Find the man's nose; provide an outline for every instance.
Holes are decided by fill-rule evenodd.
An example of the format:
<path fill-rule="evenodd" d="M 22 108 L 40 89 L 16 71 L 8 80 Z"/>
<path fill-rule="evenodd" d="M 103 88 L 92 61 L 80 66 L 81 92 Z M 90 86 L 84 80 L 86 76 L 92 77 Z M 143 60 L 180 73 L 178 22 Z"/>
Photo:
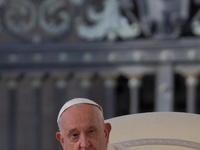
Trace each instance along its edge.
<path fill-rule="evenodd" d="M 80 144 L 80 147 L 83 148 L 88 148 L 90 146 L 90 142 L 88 138 L 85 136 L 81 136 L 79 140 Z"/>

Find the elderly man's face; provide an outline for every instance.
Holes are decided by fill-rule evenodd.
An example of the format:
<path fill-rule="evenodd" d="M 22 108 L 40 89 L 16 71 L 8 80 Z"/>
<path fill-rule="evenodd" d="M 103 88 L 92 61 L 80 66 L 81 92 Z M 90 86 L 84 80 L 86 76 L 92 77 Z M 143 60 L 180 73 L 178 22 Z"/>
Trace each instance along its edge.
<path fill-rule="evenodd" d="M 76 105 L 69 108 L 63 113 L 60 119 L 60 128 L 61 132 L 59 132 L 55 135 L 60 142 L 61 143 L 64 150 L 106 150 L 109 138 L 109 134 L 111 129 L 111 125 L 109 123 L 105 124 L 104 125 L 103 118 L 100 111 L 94 106 L 86 104 L 79 104 L 81 105 Z"/>

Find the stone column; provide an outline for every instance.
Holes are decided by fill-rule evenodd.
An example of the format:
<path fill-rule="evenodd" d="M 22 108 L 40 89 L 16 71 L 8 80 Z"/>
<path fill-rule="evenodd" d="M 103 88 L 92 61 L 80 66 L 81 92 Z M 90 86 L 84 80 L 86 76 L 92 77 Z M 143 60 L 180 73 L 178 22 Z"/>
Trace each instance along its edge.
<path fill-rule="evenodd" d="M 76 73 L 74 73 L 68 78 L 67 89 L 68 94 L 67 96 L 67 100 L 71 100 L 72 98 L 81 97 L 82 97 L 82 92 L 83 94 L 82 89 L 80 83 L 80 79 L 81 78 L 77 77 Z"/>
<path fill-rule="evenodd" d="M 105 84 L 104 82 L 105 86 L 105 117 L 106 119 L 111 118 L 116 116 L 116 106 L 117 104 L 115 91 L 116 87 L 116 79 L 117 75 L 115 74 L 103 74 L 104 80 L 105 78 Z"/>
<path fill-rule="evenodd" d="M 30 75 L 29 75 L 31 82 L 31 86 L 32 86 L 34 90 L 33 94 L 34 92 L 35 106 L 35 121 L 36 123 L 35 127 L 36 133 L 35 131 L 36 140 L 35 138 L 36 142 L 36 149 L 38 150 L 42 150 L 42 135 L 41 137 L 42 129 L 42 123 L 41 125 L 42 121 L 42 89 L 44 77 L 43 74 L 32 74 Z"/>
<path fill-rule="evenodd" d="M 76 74 L 81 81 L 80 83 L 82 91 L 82 97 L 86 98 L 90 98 L 90 94 L 91 82 L 93 75 L 92 73 L 78 73 Z"/>
<path fill-rule="evenodd" d="M 37 144 L 36 142 L 38 131 L 36 127 L 36 107 L 37 109 L 36 102 L 34 92 L 34 91 L 31 85 L 31 81 L 29 76 L 23 75 L 21 78 L 18 88 L 18 92 L 17 96 L 18 100 L 16 106 L 16 112 L 17 116 L 16 125 L 16 140 L 17 144 L 16 146 L 16 150 L 20 150 L 25 149 L 33 150 L 37 149 Z"/>
<path fill-rule="evenodd" d="M 186 105 L 186 111 L 190 113 L 196 113 L 196 89 L 198 82 L 198 80 L 197 75 L 193 74 L 189 75 L 187 75 L 186 78 L 187 94 Z"/>
<path fill-rule="evenodd" d="M 58 130 L 57 123 L 58 107 L 57 90 L 55 85 L 55 81 L 49 73 L 45 78 L 44 84 L 43 85 L 42 94 L 41 105 L 42 109 L 41 116 L 41 126 L 42 124 L 41 131 L 41 136 L 42 140 L 41 147 L 42 150 L 54 150 L 58 148 L 57 141 L 55 138 L 55 134 Z"/>
<path fill-rule="evenodd" d="M 11 113 L 10 106 L 10 101 L 8 93 L 10 91 L 8 91 L 6 78 L 2 75 L 0 79 L 0 98 L 1 102 L 0 107 L 0 146 L 2 150 L 9 150 L 10 142 L 10 129 L 9 127 L 11 122 L 10 117 L 10 111 Z"/>
<path fill-rule="evenodd" d="M 67 98 L 66 100 L 67 94 L 68 92 L 66 88 L 67 86 L 68 74 L 56 74 L 58 73 L 54 74 L 52 75 L 54 79 L 55 77 L 55 83 L 57 90 L 57 97 L 58 97 L 57 101 L 58 105 L 54 107 L 57 107 L 57 112 L 59 112 L 59 111 L 64 104 L 67 100 Z M 61 144 L 57 141 L 57 145 L 58 149 L 57 147 L 58 150 L 62 150 L 62 148 Z"/>
<path fill-rule="evenodd" d="M 173 88 L 174 79 L 173 68 L 171 64 L 166 63 L 162 63 L 158 68 L 156 76 L 156 100 L 155 111 L 173 111 L 174 104 L 173 100 L 174 96 L 173 98 L 174 91 L 173 93 L 174 87 Z"/>
<path fill-rule="evenodd" d="M 8 109 L 10 109 L 9 116 L 9 133 L 8 131 L 9 138 L 9 150 L 16 150 L 16 144 L 17 146 L 16 139 L 16 122 L 17 116 L 16 112 L 17 98 L 17 89 L 19 78 L 19 76 L 17 75 L 6 75 L 7 80 L 8 80 L 9 96 L 9 104 L 10 108 Z"/>
<path fill-rule="evenodd" d="M 52 76 L 56 79 L 56 86 L 58 93 L 57 92 L 58 97 L 58 101 L 57 99 L 58 105 L 58 112 L 59 110 L 62 106 L 67 100 L 66 97 L 67 93 L 67 89 L 66 88 L 67 84 L 68 74 L 57 74 Z"/>
<path fill-rule="evenodd" d="M 129 111 L 131 114 L 138 113 L 139 111 L 139 88 L 141 84 L 141 82 L 140 77 L 134 76 L 133 76 L 129 78 L 128 87 L 129 85 L 130 93 L 130 104 Z"/>

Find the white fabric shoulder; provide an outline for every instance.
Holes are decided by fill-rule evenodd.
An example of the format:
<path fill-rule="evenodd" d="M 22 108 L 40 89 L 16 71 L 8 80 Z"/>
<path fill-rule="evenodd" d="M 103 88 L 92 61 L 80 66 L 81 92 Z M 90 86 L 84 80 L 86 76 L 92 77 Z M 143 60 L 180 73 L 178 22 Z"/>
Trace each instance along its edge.
<path fill-rule="evenodd" d="M 128 150 L 128 149 L 124 147 L 119 145 L 115 145 L 108 143 L 107 150 Z"/>

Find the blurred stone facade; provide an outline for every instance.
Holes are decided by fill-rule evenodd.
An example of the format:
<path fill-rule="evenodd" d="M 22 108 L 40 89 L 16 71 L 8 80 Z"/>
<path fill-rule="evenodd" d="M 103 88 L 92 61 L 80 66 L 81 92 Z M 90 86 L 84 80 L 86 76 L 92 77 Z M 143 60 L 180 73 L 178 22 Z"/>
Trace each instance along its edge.
<path fill-rule="evenodd" d="M 199 91 L 200 55 L 200 42 L 199 38 L 200 32 L 200 0 L 98 0 L 94 1 L 86 0 L 0 0 L 0 102 L 0 146 L 2 150 L 53 150 L 61 148 L 55 137 L 55 133 L 57 130 L 56 119 L 59 109 L 65 101 L 75 97 L 86 97 L 94 100 L 103 107 L 106 119 L 112 117 L 134 113 L 138 113 L 158 111 L 174 111 L 196 113 L 200 113 Z"/>

